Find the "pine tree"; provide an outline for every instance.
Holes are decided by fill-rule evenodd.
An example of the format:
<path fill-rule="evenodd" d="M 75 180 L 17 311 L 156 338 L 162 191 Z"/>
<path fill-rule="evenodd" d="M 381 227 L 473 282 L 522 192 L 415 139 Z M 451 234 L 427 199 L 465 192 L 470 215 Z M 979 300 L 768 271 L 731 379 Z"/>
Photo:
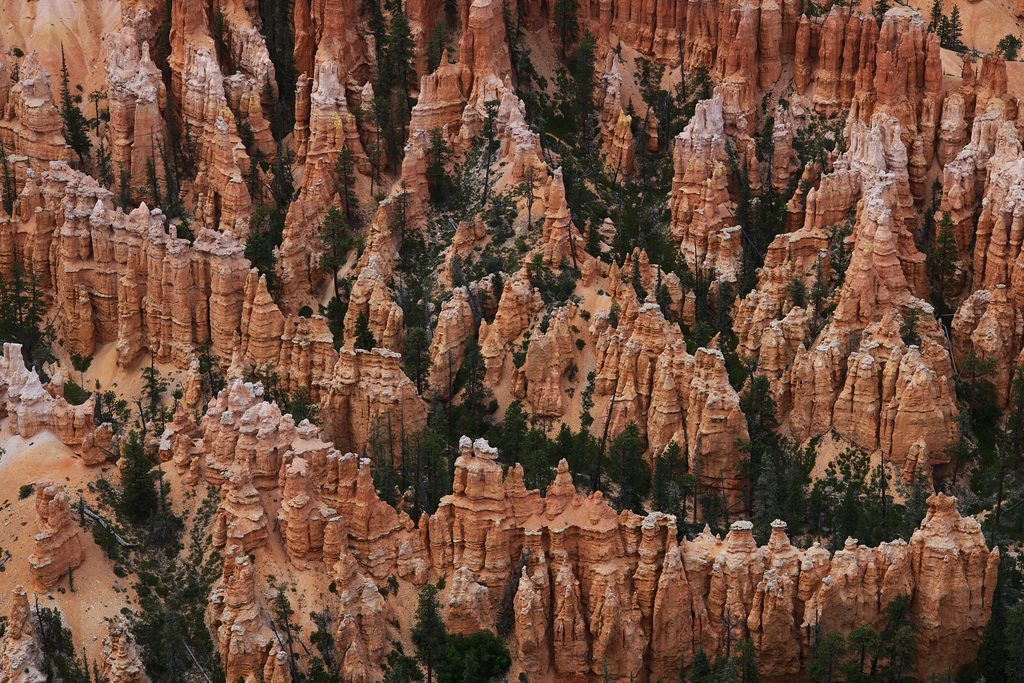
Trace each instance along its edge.
<path fill-rule="evenodd" d="M 118 179 L 119 183 L 118 192 L 118 200 L 122 209 L 126 212 L 131 211 L 132 201 L 132 182 L 130 169 L 119 163 L 119 174 Z"/>
<path fill-rule="evenodd" d="M 943 7 L 943 0 L 933 0 L 928 28 L 928 32 L 938 33 L 939 29 L 942 24 L 943 15 L 942 11 Z"/>
<path fill-rule="evenodd" d="M 496 100 L 489 100 L 484 103 L 485 113 L 483 124 L 483 133 L 486 139 L 484 152 L 485 178 L 481 203 L 481 207 L 486 205 L 489 188 L 489 182 L 491 171 L 491 165 L 497 127 L 497 113 L 500 103 Z"/>
<path fill-rule="evenodd" d="M 405 127 L 410 106 L 409 90 L 416 85 L 416 73 L 413 63 L 415 52 L 415 43 L 412 38 L 408 18 L 404 10 L 394 12 L 388 31 L 385 58 L 388 91 L 396 96 L 401 125 L 401 140 L 406 139 Z"/>
<path fill-rule="evenodd" d="M 881 27 L 886 13 L 891 7 L 891 0 L 875 0 L 871 9 L 873 15 L 879 27 Z"/>
<path fill-rule="evenodd" d="M 575 39 L 579 31 L 578 10 L 578 0 L 555 0 L 552 21 L 560 36 L 560 40 L 563 57 L 567 54 L 568 45 Z"/>
<path fill-rule="evenodd" d="M 448 633 L 442 617 L 439 603 L 437 598 L 438 588 L 431 584 L 427 584 L 420 590 L 414 623 L 411 633 L 411 637 L 416 649 L 417 660 L 426 668 L 426 683 L 432 683 L 434 669 L 448 640 Z"/>
<path fill-rule="evenodd" d="M 137 526 L 147 522 L 158 507 L 158 494 L 152 469 L 152 464 L 145 452 L 143 442 L 138 431 L 132 430 L 124 441 L 121 456 L 128 464 L 120 467 L 121 473 L 122 490 L 119 505 L 119 512 Z"/>
<path fill-rule="evenodd" d="M 146 160 L 146 176 L 147 182 L 150 192 L 150 199 L 153 206 L 150 208 L 159 208 L 161 195 L 158 178 L 155 165 L 151 157 Z"/>
<path fill-rule="evenodd" d="M 617 485 L 618 493 L 615 498 L 616 505 L 621 509 L 630 509 L 639 514 L 643 512 L 643 502 L 649 492 L 651 476 L 649 467 L 643 456 L 645 445 L 636 422 L 630 421 L 623 430 L 615 438 L 609 446 L 609 452 L 607 473 L 610 481 Z"/>
<path fill-rule="evenodd" d="M 446 167 L 452 155 L 453 150 L 444 137 L 440 128 L 433 128 L 430 132 L 430 145 L 426 173 L 431 199 L 436 203 L 442 204 L 448 200 L 452 192 L 452 182 L 448 175 Z"/>
<path fill-rule="evenodd" d="M 997 53 L 1001 54 L 1006 61 L 1016 61 L 1019 51 L 1022 46 L 1022 40 L 1013 34 L 1007 34 L 1001 39 L 997 45 Z"/>
<path fill-rule="evenodd" d="M 691 683 L 712 683 L 714 676 L 712 668 L 707 656 L 702 648 L 698 648 L 693 657 L 691 663 L 689 678 L 687 680 Z M 680 672 L 680 681 L 684 680 L 684 667 L 681 663 Z"/>
<path fill-rule="evenodd" d="M 357 225 L 359 206 L 359 200 L 356 191 L 355 162 L 351 151 L 348 146 L 344 146 L 338 156 L 335 163 L 334 172 L 337 192 L 341 198 L 345 217 L 350 225 Z"/>
<path fill-rule="evenodd" d="M 332 273 L 336 293 L 340 291 L 338 270 L 343 264 L 348 253 L 351 241 L 348 224 L 345 218 L 337 208 L 331 206 L 321 223 L 320 238 L 326 250 L 321 256 L 320 260 L 321 268 Z"/>
<path fill-rule="evenodd" d="M 14 174 L 11 168 L 7 153 L 4 147 L 2 139 L 0 139 L 0 205 L 8 216 L 13 215 L 14 200 L 16 195 L 16 190 Z"/>
<path fill-rule="evenodd" d="M 262 206 L 253 211 L 249 220 L 249 233 L 245 241 L 245 256 L 258 271 L 260 275 L 266 277 L 268 290 L 273 292 L 276 281 L 276 260 L 275 249 L 280 246 L 283 238 L 284 216 L 275 206 Z"/>
<path fill-rule="evenodd" d="M 52 359 L 50 347 L 53 340 L 53 326 L 45 321 L 46 305 L 43 292 L 37 277 L 33 272 L 25 270 L 20 261 L 15 260 L 9 276 L 0 275 L 0 340 L 21 344 L 26 363 L 29 368 L 41 368 L 42 364 Z"/>
<path fill-rule="evenodd" d="M 91 144 L 87 131 L 88 123 L 70 92 L 69 76 L 62 44 L 61 49 L 62 56 L 61 79 L 61 103 L 60 112 L 63 122 L 63 131 L 66 142 L 75 152 L 82 162 L 88 161 Z"/>
<path fill-rule="evenodd" d="M 423 381 L 430 368 L 429 346 L 426 333 L 423 327 L 413 327 L 407 332 L 403 346 L 404 350 L 405 371 L 409 377 L 413 379 L 419 395 L 423 393 Z"/>
<path fill-rule="evenodd" d="M 940 322 L 944 321 L 946 309 L 946 297 L 950 292 L 953 277 L 956 271 L 956 264 L 959 259 L 959 255 L 955 235 L 955 226 L 948 212 L 943 212 L 942 216 L 938 223 L 938 231 L 935 247 L 928 256 L 928 260 L 933 282 L 935 303 Z"/>
<path fill-rule="evenodd" d="M 963 27 L 959 7 L 955 4 L 951 13 L 948 18 L 945 18 L 940 26 L 940 41 L 943 47 L 952 50 L 959 50 L 963 48 L 962 41 L 961 43 Z"/>
<path fill-rule="evenodd" d="M 356 323 L 354 348 L 370 351 L 375 347 L 377 343 L 373 334 L 369 327 L 368 319 L 365 312 L 359 312 Z"/>

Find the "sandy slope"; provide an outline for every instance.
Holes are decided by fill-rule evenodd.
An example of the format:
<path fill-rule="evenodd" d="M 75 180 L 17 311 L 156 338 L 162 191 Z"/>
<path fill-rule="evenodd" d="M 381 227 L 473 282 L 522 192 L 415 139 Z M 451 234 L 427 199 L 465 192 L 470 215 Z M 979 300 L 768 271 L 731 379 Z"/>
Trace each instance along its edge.
<path fill-rule="evenodd" d="M 28 440 L 9 434 L 5 418 L 0 436 L 0 446 L 5 450 L 0 462 L 0 538 L 0 548 L 12 554 L 0 576 L 0 614 L 8 614 L 11 588 L 21 584 L 29 590 L 30 602 L 38 598 L 40 607 L 58 607 L 71 627 L 77 650 L 86 649 L 90 658 L 98 656 L 106 629 L 102 618 L 118 614 L 123 607 L 129 607 L 133 592 L 124 581 L 113 574 L 112 567 L 88 532 L 82 535 L 86 561 L 74 572 L 75 593 L 69 593 L 67 578 L 48 593 L 40 593 L 33 587 L 27 559 L 34 549 L 33 537 L 37 531 L 33 496 L 19 500 L 18 491 L 21 485 L 49 478 L 64 484 L 74 501 L 82 491 L 87 501 L 94 498 L 85 484 L 103 474 L 108 478 L 116 476 L 111 467 L 89 470 L 52 433 L 44 432 Z"/>
<path fill-rule="evenodd" d="M 51 75 L 55 98 L 58 94 L 61 59 L 61 45 L 63 44 L 72 84 L 82 83 L 85 96 L 93 89 L 102 89 L 104 80 L 102 39 L 105 33 L 115 30 L 120 24 L 120 2 L 116 0 L 4 0 L 0 5 L 0 48 L 5 53 L 12 47 L 19 47 L 27 53 L 38 49 L 42 63 Z"/>

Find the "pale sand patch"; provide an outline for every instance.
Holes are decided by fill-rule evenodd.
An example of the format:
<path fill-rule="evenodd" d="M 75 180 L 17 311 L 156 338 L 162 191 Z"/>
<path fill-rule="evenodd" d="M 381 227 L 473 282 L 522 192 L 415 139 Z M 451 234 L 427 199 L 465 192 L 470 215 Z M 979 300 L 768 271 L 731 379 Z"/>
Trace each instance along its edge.
<path fill-rule="evenodd" d="M 134 593 L 124 580 L 114 576 L 111 564 L 86 530 L 81 535 L 85 556 L 83 564 L 73 571 L 75 592 L 68 591 L 67 577 L 47 593 L 40 593 L 33 584 L 28 559 L 34 550 L 34 536 L 38 531 L 34 506 L 34 494 L 25 499 L 18 499 L 19 486 L 51 478 L 64 485 L 72 502 L 82 493 L 91 506 L 95 508 L 95 497 L 85 485 L 105 471 L 108 479 L 116 478 L 110 467 L 89 469 L 51 432 L 43 432 L 29 439 L 10 435 L 5 418 L 0 436 L 0 444 L 5 451 L 0 463 L 0 547 L 12 555 L 0 576 L 0 614 L 7 615 L 12 588 L 21 584 L 28 590 L 30 602 L 37 600 L 40 607 L 58 607 L 72 631 L 76 650 L 86 649 L 90 658 L 99 657 L 106 629 L 104 617 L 118 615 L 122 607 L 130 607 Z"/>

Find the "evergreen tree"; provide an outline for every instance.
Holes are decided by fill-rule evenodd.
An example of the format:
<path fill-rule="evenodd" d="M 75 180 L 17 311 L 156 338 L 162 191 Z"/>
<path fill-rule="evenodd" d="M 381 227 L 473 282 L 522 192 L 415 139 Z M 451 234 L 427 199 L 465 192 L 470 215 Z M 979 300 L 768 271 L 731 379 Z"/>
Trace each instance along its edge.
<path fill-rule="evenodd" d="M 360 312 L 356 324 L 354 348 L 370 351 L 375 347 L 377 343 L 372 332 L 369 327 L 368 318 L 364 312 Z"/>
<path fill-rule="evenodd" d="M 88 124 L 78 105 L 70 91 L 69 74 L 62 44 L 61 49 L 62 56 L 61 79 L 61 101 L 60 112 L 63 122 L 63 131 L 65 139 L 83 163 L 88 160 L 92 142 L 87 135 Z"/>
<path fill-rule="evenodd" d="M 447 172 L 446 167 L 451 158 L 453 151 L 439 128 L 435 128 L 430 131 L 430 145 L 426 173 L 431 200 L 438 204 L 445 204 L 453 193 L 452 182 Z"/>
<path fill-rule="evenodd" d="M 450 30 L 448 24 L 444 19 L 436 22 L 431 30 L 426 47 L 426 53 L 428 64 L 428 71 L 433 72 L 440 64 L 444 52 L 449 46 L 451 39 Z"/>
<path fill-rule="evenodd" d="M 808 670 L 813 680 L 819 683 L 831 683 L 836 680 L 840 674 L 840 666 L 846 651 L 846 640 L 840 632 L 830 631 L 817 639 L 813 647 L 813 657 L 808 666 Z"/>
<path fill-rule="evenodd" d="M 429 372 L 430 366 L 429 345 L 426 332 L 423 327 L 412 327 L 406 334 L 404 344 L 404 360 L 406 373 L 415 383 L 418 395 L 423 393 L 423 381 Z"/>
<path fill-rule="evenodd" d="M 491 393 L 484 383 L 486 369 L 476 336 L 471 335 L 467 340 L 463 364 L 459 371 L 457 381 L 463 388 L 462 401 L 460 408 L 459 434 L 482 434 L 488 428 L 487 419 L 489 403 L 492 399 Z"/>
<path fill-rule="evenodd" d="M 935 303 L 939 320 L 944 323 L 946 308 L 946 299 L 953 285 L 952 279 L 956 271 L 956 264 L 959 259 L 959 255 L 955 235 L 955 226 L 948 212 L 943 212 L 942 216 L 938 223 L 938 231 L 935 247 L 928 256 L 928 264 L 932 278 L 934 291 L 933 299 Z"/>
<path fill-rule="evenodd" d="M 0 140 L 0 205 L 8 216 L 13 215 L 13 209 L 16 193 L 15 177 L 9 161 L 7 153 L 1 138 Z"/>
<path fill-rule="evenodd" d="M 560 36 L 560 41 L 563 58 L 567 53 L 568 45 L 574 41 L 579 31 L 578 8 L 578 0 L 555 0 L 553 11 L 552 22 Z"/>
<path fill-rule="evenodd" d="M 325 249 L 320 258 L 320 263 L 323 270 L 331 273 L 334 281 L 336 293 L 340 291 L 338 270 L 344 263 L 352 244 L 352 239 L 346 219 L 336 207 L 330 207 L 322 222 L 320 232 L 320 239 Z"/>
<path fill-rule="evenodd" d="M 1007 34 L 1001 39 L 997 45 L 997 53 L 1002 55 L 1006 61 L 1017 61 L 1018 52 L 1022 46 L 1022 42 L 1020 38 L 1012 34 Z"/>
<path fill-rule="evenodd" d="M 276 281 L 276 261 L 275 248 L 281 244 L 281 235 L 277 230 L 278 226 L 273 219 L 272 210 L 267 207 L 259 207 L 251 214 L 249 224 L 249 233 L 245 241 L 245 250 L 244 255 L 257 270 L 260 275 L 266 277 L 268 291 L 273 292 Z"/>
<path fill-rule="evenodd" d="M 336 160 L 334 170 L 336 185 L 336 190 L 342 201 L 344 215 L 349 225 L 358 225 L 359 201 L 356 191 L 355 162 L 351 150 L 345 145 Z"/>
<path fill-rule="evenodd" d="M 739 679 L 740 683 L 760 683 L 756 649 L 755 649 L 753 639 L 749 638 L 741 644 L 739 654 L 737 658 L 737 667 L 739 670 Z"/>
<path fill-rule="evenodd" d="M 985 359 L 981 357 L 972 349 L 962 360 L 960 364 L 960 374 L 956 384 L 957 393 L 962 400 L 966 400 L 970 424 L 975 425 L 980 421 L 988 421 L 993 420 L 997 417 L 999 412 L 994 400 L 996 394 L 994 383 L 989 379 L 996 369 L 996 359 Z"/>
<path fill-rule="evenodd" d="M 387 88 L 387 92 L 395 96 L 401 140 L 406 140 L 406 126 L 411 103 L 409 92 L 418 83 L 414 66 L 415 44 L 411 35 L 411 30 L 405 10 L 401 9 L 392 15 L 387 37 L 385 57 L 385 72 L 381 77 Z"/>
<path fill-rule="evenodd" d="M 159 208 L 161 194 L 155 165 L 151 157 L 146 160 L 146 177 L 147 183 L 150 193 L 150 200 L 155 208 Z"/>
<path fill-rule="evenodd" d="M 35 274 L 31 272 L 26 272 L 20 262 L 16 260 L 12 267 L 11 274 L 8 278 L 0 274 L 0 340 L 22 344 L 22 351 L 27 367 L 42 370 L 42 364 L 53 358 L 50 348 L 54 336 L 52 325 L 45 321 L 46 307 L 44 293 Z"/>
<path fill-rule="evenodd" d="M 485 206 L 487 202 L 492 161 L 492 155 L 494 151 L 496 133 L 497 129 L 497 112 L 500 103 L 496 100 L 489 100 L 484 103 L 485 111 L 483 126 L 483 132 L 485 139 L 484 159 L 485 171 L 485 177 L 481 202 L 481 206 Z"/>
<path fill-rule="evenodd" d="M 698 648 L 693 657 L 691 663 L 689 678 L 687 680 L 691 683 L 712 683 L 714 679 L 713 671 L 709 660 L 706 654 L 702 648 Z M 680 675 L 680 680 L 684 680 L 684 666 L 681 664 Z"/>
<path fill-rule="evenodd" d="M 132 196 L 131 175 L 130 168 L 126 168 L 123 164 L 119 164 L 119 171 L 118 180 L 119 184 L 118 191 L 118 200 L 122 209 L 126 212 L 131 211 L 132 201 Z"/>
<path fill-rule="evenodd" d="M 426 668 L 426 683 L 432 683 L 435 665 L 448 641 L 448 633 L 442 617 L 439 603 L 437 598 L 438 588 L 431 584 L 427 584 L 420 590 L 411 637 L 415 647 L 418 661 Z"/>
<path fill-rule="evenodd" d="M 643 455 L 645 445 L 637 425 L 634 421 L 630 421 L 611 443 L 608 458 L 608 478 L 619 489 L 614 501 L 620 509 L 630 509 L 639 514 L 646 514 L 643 507 L 643 502 L 650 488 L 650 469 Z"/>
<path fill-rule="evenodd" d="M 891 0 L 875 0 L 871 7 L 872 14 L 875 19 L 878 26 L 881 27 L 886 13 L 891 7 Z"/>
<path fill-rule="evenodd" d="M 152 471 L 152 464 L 145 452 L 143 441 L 138 431 L 132 430 L 124 441 L 121 456 L 128 464 L 120 467 L 122 488 L 118 509 L 128 520 L 137 525 L 147 522 L 156 511 L 159 503 L 155 477 Z"/>
<path fill-rule="evenodd" d="M 963 25 L 958 5 L 954 4 L 953 9 L 948 17 L 943 17 L 939 26 L 939 34 L 942 47 L 952 50 L 959 50 L 963 49 L 962 40 Z"/>
<path fill-rule="evenodd" d="M 260 0 L 259 4 L 262 20 L 261 27 L 270 59 L 274 66 L 277 96 L 274 98 L 274 89 L 268 79 L 263 85 L 263 99 L 264 111 L 269 107 L 269 122 L 274 139 L 279 142 L 291 132 L 294 124 L 295 94 L 297 75 L 294 60 L 294 35 L 293 4 L 292 0 Z"/>
<path fill-rule="evenodd" d="M 930 19 L 928 27 L 928 32 L 937 33 L 942 24 L 943 16 L 943 0 L 933 0 L 933 2 L 930 13 Z"/>
<path fill-rule="evenodd" d="M 677 442 L 672 441 L 655 463 L 652 490 L 652 505 L 654 509 L 677 515 L 677 520 L 681 523 L 685 515 L 685 501 L 692 493 L 694 480 L 693 475 L 687 472 L 687 460 L 685 455 Z"/>

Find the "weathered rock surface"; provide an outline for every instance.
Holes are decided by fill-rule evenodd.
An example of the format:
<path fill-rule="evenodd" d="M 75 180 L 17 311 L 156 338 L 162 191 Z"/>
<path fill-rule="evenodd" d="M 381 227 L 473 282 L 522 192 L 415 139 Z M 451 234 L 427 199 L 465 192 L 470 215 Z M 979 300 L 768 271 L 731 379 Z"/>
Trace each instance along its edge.
<path fill-rule="evenodd" d="M 35 624 L 26 592 L 23 587 L 17 586 L 12 592 L 6 629 L 0 641 L 0 678 L 7 683 L 43 683 L 49 679 L 41 670 L 43 653 L 39 645 Z"/>
<path fill-rule="evenodd" d="M 103 637 L 100 671 L 103 681 L 110 683 L 149 683 L 149 677 L 146 672 L 138 648 L 123 625 L 116 620 L 110 619 L 107 623 L 107 634 Z"/>
<path fill-rule="evenodd" d="M 62 486 L 50 480 L 46 480 L 36 484 L 35 504 L 38 532 L 35 536 L 35 549 L 28 559 L 32 575 L 37 585 L 45 591 L 56 585 L 65 574 L 81 565 L 84 559 L 84 553 L 79 529 L 72 520 L 67 494 Z"/>

